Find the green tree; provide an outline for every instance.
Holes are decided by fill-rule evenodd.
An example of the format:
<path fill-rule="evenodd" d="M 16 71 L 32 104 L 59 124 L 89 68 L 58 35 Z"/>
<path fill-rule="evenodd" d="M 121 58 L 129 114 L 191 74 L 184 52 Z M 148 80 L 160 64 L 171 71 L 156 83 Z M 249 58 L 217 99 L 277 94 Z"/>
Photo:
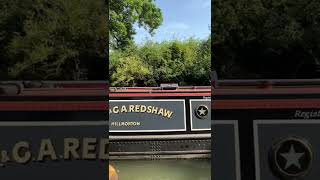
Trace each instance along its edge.
<path fill-rule="evenodd" d="M 188 84 L 197 85 L 210 85 L 211 79 L 210 75 L 211 69 L 211 40 L 210 36 L 207 40 L 201 41 L 197 47 L 195 49 L 196 53 L 194 58 L 192 62 L 188 64 L 187 71 L 186 80 Z"/>
<path fill-rule="evenodd" d="M 162 83 L 177 83 L 180 85 L 210 85 L 210 76 L 209 78 L 211 59 L 211 41 L 209 37 L 207 40 L 198 40 L 190 38 L 190 39 L 184 41 L 178 40 L 164 42 L 160 43 L 152 42 L 150 41 L 141 46 L 131 46 L 123 50 L 112 50 L 110 56 L 110 73 L 112 86 L 158 86 Z"/>
<path fill-rule="evenodd" d="M 104 79 L 105 69 L 107 66 L 107 38 L 108 40 L 106 5 L 104 0 L 93 0 L 89 1 L 85 0 L 28 0 L 22 1 L 14 0 L 10 1 L 4 0 L 0 0 L 0 31 L 1 63 L 4 62 L 8 68 L 6 70 L 10 77 L 27 79 L 62 79 L 67 80 L 92 79 Z"/>
<path fill-rule="evenodd" d="M 111 77 L 112 86 L 142 86 L 146 84 L 144 83 L 150 75 L 150 72 L 147 66 L 136 56 L 127 56 L 129 57 L 125 57 L 118 59 L 119 63 Z"/>
<path fill-rule="evenodd" d="M 163 22 L 161 10 L 155 4 L 154 0 L 109 0 L 109 23 L 110 47 L 116 49 L 125 49 L 129 45 L 133 45 L 133 37 L 136 33 L 134 28 L 135 24 L 146 29 L 152 34 L 156 28 L 157 29 Z"/>
<path fill-rule="evenodd" d="M 319 12 L 320 2 L 316 0 L 302 1 L 304 0 L 284 0 L 280 1 L 274 0 L 241 0 L 237 1 L 229 0 L 222 1 L 214 0 L 213 8 L 212 12 L 214 20 L 212 24 L 213 34 L 213 51 L 214 67 L 222 78 L 295 78 L 299 77 L 306 78 L 320 76 L 315 74 L 317 64 L 319 64 L 320 46 L 320 40 L 319 36 L 320 32 L 320 26 L 319 22 L 320 16 Z"/>

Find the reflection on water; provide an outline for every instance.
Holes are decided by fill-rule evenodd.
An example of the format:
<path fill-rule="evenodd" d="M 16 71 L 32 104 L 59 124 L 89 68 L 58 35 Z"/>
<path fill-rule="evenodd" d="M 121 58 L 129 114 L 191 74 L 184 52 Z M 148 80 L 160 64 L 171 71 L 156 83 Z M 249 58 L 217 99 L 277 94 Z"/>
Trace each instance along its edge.
<path fill-rule="evenodd" d="M 211 159 L 206 159 L 204 160 L 144 160 L 131 160 L 111 161 L 110 164 L 115 167 L 119 176 L 119 180 L 211 180 Z"/>

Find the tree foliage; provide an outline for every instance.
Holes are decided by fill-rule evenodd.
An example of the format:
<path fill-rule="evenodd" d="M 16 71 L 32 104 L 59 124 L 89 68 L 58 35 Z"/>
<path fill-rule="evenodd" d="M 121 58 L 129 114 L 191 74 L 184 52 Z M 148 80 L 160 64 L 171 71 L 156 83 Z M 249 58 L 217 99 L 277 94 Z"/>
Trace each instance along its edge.
<path fill-rule="evenodd" d="M 0 65 L 2 74 L 10 76 L 5 78 L 38 79 L 62 79 L 66 80 L 93 79 L 103 79 L 102 75 L 107 65 L 107 44 L 108 38 L 106 5 L 104 0 L 26 0 L 22 1 L 16 0 L 0 0 Z"/>
<path fill-rule="evenodd" d="M 162 21 L 162 14 L 160 9 L 155 4 L 154 0 L 109 0 L 109 23 L 110 47 L 116 49 L 124 49 L 128 46 L 133 44 L 133 37 L 136 33 L 134 27 L 136 24 L 140 27 L 147 29 L 151 34 L 161 25 Z"/>
<path fill-rule="evenodd" d="M 316 0 L 239 0 L 226 0 L 222 1 L 218 0 L 214 0 L 212 12 L 213 16 L 213 21 L 212 25 L 213 31 L 213 51 L 214 67 L 223 78 L 304 78 L 319 77 L 316 69 L 319 63 L 320 51 L 320 1 Z"/>
<path fill-rule="evenodd" d="M 210 53 L 211 45 L 211 40 L 210 38 L 206 40 L 200 40 L 190 39 L 183 41 L 177 40 L 159 43 L 151 42 L 147 42 L 141 46 L 136 46 L 134 45 L 129 47 L 124 50 L 116 50 L 111 52 L 110 57 L 110 64 L 109 69 L 111 84 L 113 86 L 158 86 L 162 83 L 177 83 L 180 85 L 210 85 L 210 81 L 211 51 Z"/>

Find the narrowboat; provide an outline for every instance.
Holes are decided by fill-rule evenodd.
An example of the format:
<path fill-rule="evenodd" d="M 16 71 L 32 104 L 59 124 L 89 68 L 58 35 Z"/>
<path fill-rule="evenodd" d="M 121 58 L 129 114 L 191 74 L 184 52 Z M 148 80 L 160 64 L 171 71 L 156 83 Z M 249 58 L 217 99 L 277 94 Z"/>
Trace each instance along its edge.
<path fill-rule="evenodd" d="M 108 179 L 108 147 L 107 98 L 106 94 L 107 90 L 106 82 L 78 82 L 12 81 L 0 82 L 0 167 L 1 171 L 0 176 L 1 179 L 31 179 L 36 180 L 77 179 L 81 180 L 94 179 Z"/>
<path fill-rule="evenodd" d="M 320 129 L 320 80 L 301 79 L 299 80 L 293 79 L 291 80 L 219 80 L 215 82 L 213 90 L 212 107 L 214 140 L 213 147 L 213 179 L 227 179 L 238 180 L 242 179 L 249 180 L 257 180 L 302 179 L 315 180 L 320 177 L 319 166 L 320 161 L 317 155 L 320 151 L 319 135 Z"/>
<path fill-rule="evenodd" d="M 159 87 L 124 87 L 110 88 L 109 97 L 109 105 L 110 159 L 114 160 L 133 159 L 149 159 L 210 158 L 211 154 L 211 87 L 180 87 L 176 85 L 168 84 L 164 84 Z"/>

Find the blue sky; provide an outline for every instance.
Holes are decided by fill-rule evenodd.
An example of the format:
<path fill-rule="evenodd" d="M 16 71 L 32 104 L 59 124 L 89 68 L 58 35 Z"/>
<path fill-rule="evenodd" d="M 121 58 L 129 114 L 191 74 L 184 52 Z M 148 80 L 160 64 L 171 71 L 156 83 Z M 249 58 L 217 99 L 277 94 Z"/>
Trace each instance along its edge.
<path fill-rule="evenodd" d="M 186 39 L 192 37 L 199 39 L 203 39 L 208 37 L 210 33 L 211 15 L 211 0 L 156 0 L 157 6 L 162 10 L 163 16 L 163 23 L 155 32 L 154 36 L 149 35 L 148 32 L 143 29 L 136 26 L 136 30 L 137 34 L 135 36 L 135 43 L 141 44 L 148 40 L 160 42 L 168 40 L 177 39 Z"/>

